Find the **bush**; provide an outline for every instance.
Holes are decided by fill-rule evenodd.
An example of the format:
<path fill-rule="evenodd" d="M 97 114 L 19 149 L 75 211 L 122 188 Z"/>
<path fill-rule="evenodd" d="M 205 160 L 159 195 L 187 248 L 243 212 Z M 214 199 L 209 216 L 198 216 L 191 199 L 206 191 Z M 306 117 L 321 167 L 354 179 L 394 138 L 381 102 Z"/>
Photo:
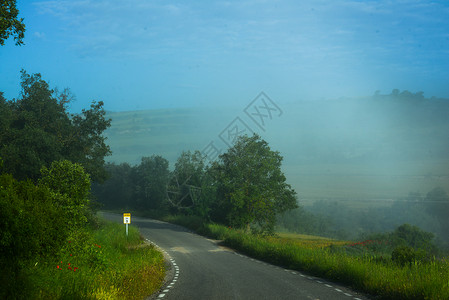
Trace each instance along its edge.
<path fill-rule="evenodd" d="M 413 248 L 409 246 L 399 246 L 394 249 L 392 253 L 392 261 L 396 263 L 401 266 L 410 265 L 413 263 L 422 263 L 427 261 L 427 254 L 425 250 L 421 249 L 416 250 Z"/>
<path fill-rule="evenodd" d="M 89 194 L 91 185 L 90 176 L 86 173 L 81 165 L 65 160 L 60 161 L 56 161 L 52 163 L 50 169 L 44 167 L 41 171 L 42 177 L 39 181 L 39 185 L 48 188 L 61 196 L 57 197 L 60 201 L 54 204 L 63 208 L 68 221 L 72 227 L 79 227 L 84 225 L 88 222 L 89 208 Z"/>
<path fill-rule="evenodd" d="M 48 188 L 35 186 L 31 181 L 17 182 L 11 175 L 3 174 L 0 178 L 0 269 L 7 272 L 7 278 L 0 278 L 4 282 L 8 282 L 5 288 L 0 290 L 0 298 L 20 298 L 21 296 L 18 292 L 26 292 L 26 277 L 23 273 L 24 270 L 50 256 L 56 254 L 68 236 L 69 228 L 62 208 L 54 205 L 60 195 L 52 193 Z"/>

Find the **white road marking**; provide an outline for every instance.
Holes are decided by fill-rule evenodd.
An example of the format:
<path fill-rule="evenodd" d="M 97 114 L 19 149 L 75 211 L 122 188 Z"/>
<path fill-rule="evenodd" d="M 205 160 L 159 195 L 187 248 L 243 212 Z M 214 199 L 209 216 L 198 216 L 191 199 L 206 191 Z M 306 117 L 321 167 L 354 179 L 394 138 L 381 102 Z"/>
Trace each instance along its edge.
<path fill-rule="evenodd" d="M 332 288 L 332 286 L 328 284 L 326 284 L 324 285 L 330 288 Z"/>
<path fill-rule="evenodd" d="M 342 290 L 336 288 L 334 289 L 338 292 L 342 292 Z"/>
<path fill-rule="evenodd" d="M 344 295 L 351 297 L 352 297 L 352 295 L 347 293 L 344 293 Z"/>
<path fill-rule="evenodd" d="M 162 249 L 156 244 L 152 242 L 148 239 L 146 239 L 149 243 L 158 248 L 158 250 L 164 253 L 168 258 L 168 259 L 176 271 L 176 273 L 172 281 L 158 296 L 158 298 L 164 298 L 167 292 L 169 292 L 169 289 L 173 287 L 178 278 L 179 272 L 179 268 L 175 261 L 170 255 L 168 252 Z M 185 252 L 186 250 L 182 248 L 172 248 L 173 251 Z"/>

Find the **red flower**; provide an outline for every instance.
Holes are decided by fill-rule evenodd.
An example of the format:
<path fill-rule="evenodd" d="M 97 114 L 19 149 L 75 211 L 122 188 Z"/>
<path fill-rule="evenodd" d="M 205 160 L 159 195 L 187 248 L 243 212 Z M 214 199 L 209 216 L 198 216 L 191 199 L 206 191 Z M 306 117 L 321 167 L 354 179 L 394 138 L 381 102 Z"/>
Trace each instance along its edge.
<path fill-rule="evenodd" d="M 60 267 L 61 266 L 57 265 L 57 269 L 60 269 Z"/>
<path fill-rule="evenodd" d="M 77 269 L 78 271 L 78 267 L 75 267 L 73 270 L 75 273 Z"/>
<path fill-rule="evenodd" d="M 69 265 L 68 270 L 72 270 L 72 266 L 71 268 Z"/>

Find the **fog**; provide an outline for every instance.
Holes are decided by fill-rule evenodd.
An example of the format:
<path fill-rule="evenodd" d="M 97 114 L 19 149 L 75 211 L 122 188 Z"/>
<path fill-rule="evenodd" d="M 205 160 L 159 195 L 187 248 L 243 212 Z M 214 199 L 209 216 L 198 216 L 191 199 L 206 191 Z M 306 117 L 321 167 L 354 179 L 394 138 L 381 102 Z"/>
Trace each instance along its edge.
<path fill-rule="evenodd" d="M 333 210 L 342 212 L 339 219 L 362 212 L 387 216 L 385 209 L 398 208 L 397 202 L 431 201 L 427 194 L 440 187 L 444 196 L 449 190 L 449 6 L 445 1 L 260 1 L 202 1 L 176 2 L 99 0 L 95 1 L 21 1 L 18 6 L 27 28 L 24 46 L 16 47 L 11 37 L 0 49 L 0 89 L 9 100 L 20 96 L 20 69 L 41 74 L 51 87 L 70 88 L 76 99 L 71 105 L 70 112 L 77 113 L 89 106 L 92 100 L 103 101 L 113 122 L 106 134 L 113 153 L 108 161 L 138 164 L 142 156 L 160 155 L 168 159 L 172 166 L 183 150 L 200 150 L 211 160 L 228 148 L 237 135 L 257 133 L 284 157 L 283 169 L 288 181 L 298 193 L 298 202 L 308 211 L 325 215 Z M 426 215 L 390 216 L 398 221 L 415 222 L 435 232 L 439 230 L 430 211 Z M 376 224 L 390 224 L 370 227 L 384 230 L 396 225 L 389 221 L 377 219 Z M 420 199 L 408 197 L 411 192 Z M 403 211 L 420 209 L 407 207 Z"/>
<path fill-rule="evenodd" d="M 168 158 L 172 166 L 182 151 L 202 151 L 209 163 L 215 159 L 218 152 L 223 153 L 238 135 L 257 133 L 268 142 L 272 150 L 279 151 L 284 158 L 283 169 L 288 181 L 298 193 L 299 204 L 307 210 L 316 214 L 344 221 L 346 225 L 336 224 L 332 225 L 344 238 L 367 231 L 364 220 L 359 220 L 359 229 L 348 232 L 353 224 L 346 219 L 359 219 L 361 213 L 365 214 L 364 219 L 368 222 L 367 212 L 376 215 L 375 226 L 371 224 L 370 229 L 384 231 L 406 222 L 441 234 L 440 224 L 430 214 L 416 215 L 418 208 L 409 204 L 426 200 L 426 195 L 437 187 L 449 192 L 449 99 L 427 98 L 422 93 L 395 90 L 386 94 L 378 93 L 366 97 L 313 101 L 298 101 L 294 103 L 281 103 L 263 92 L 239 107 L 203 108 L 190 108 L 114 113 L 108 113 L 113 122 L 107 134 L 113 153 L 110 161 L 138 163 L 141 157 L 156 154 Z M 408 215 L 399 215 L 398 210 L 404 212 L 408 211 Z M 217 152 L 211 151 L 211 144 Z"/>

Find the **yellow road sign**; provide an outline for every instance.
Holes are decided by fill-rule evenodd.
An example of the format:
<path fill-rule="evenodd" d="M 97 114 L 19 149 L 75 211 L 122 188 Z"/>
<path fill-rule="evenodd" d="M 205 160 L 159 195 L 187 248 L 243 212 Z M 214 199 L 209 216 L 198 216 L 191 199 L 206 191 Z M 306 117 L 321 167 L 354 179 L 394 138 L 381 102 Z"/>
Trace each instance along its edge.
<path fill-rule="evenodd" d="M 123 217 L 124 224 L 130 224 L 131 222 L 131 214 L 129 213 L 125 213 L 124 212 Z"/>

